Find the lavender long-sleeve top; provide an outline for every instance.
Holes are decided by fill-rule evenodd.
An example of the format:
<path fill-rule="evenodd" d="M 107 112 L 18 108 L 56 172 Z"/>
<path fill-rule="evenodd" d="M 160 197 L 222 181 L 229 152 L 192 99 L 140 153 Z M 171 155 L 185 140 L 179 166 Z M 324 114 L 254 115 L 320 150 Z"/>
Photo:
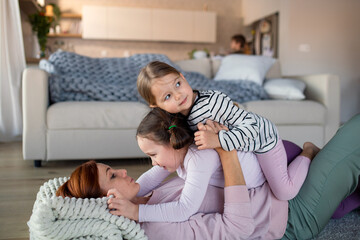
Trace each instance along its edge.
<path fill-rule="evenodd" d="M 211 207 L 215 210 L 221 211 L 224 206 L 223 214 L 217 213 L 212 213 L 208 214 L 198 213 L 190 217 L 188 221 L 175 223 L 153 222 L 140 223 L 149 239 L 170 239 L 174 240 L 179 239 L 194 239 L 198 240 L 205 239 L 278 239 L 282 237 L 285 231 L 288 217 L 288 202 L 276 199 L 266 182 L 262 186 L 248 190 L 245 186 L 236 186 L 226 187 L 225 190 L 209 185 L 206 195 L 200 209 Z M 149 204 L 155 204 L 162 203 L 179 199 L 184 182 L 181 178 L 174 178 L 154 191 L 148 203 Z M 225 204 L 221 200 L 221 191 L 224 191 L 225 199 Z"/>
<path fill-rule="evenodd" d="M 196 146 L 190 146 L 183 163 L 177 170 L 177 175 L 186 181 L 178 199 L 177 200 L 150 205 L 139 205 L 139 222 L 180 222 L 188 220 L 194 214 L 198 212 L 206 194 L 209 185 L 224 188 L 224 177 L 219 157 L 215 150 L 211 149 L 201 150 L 197 150 Z M 253 188 L 261 185 L 266 182 L 256 157 L 252 152 L 238 152 L 238 157 L 243 170 L 246 183 L 248 188 Z M 140 177 L 137 181 L 140 185 L 140 190 L 137 196 L 143 196 L 158 186 L 169 174 L 165 169 L 155 166 Z M 209 208 L 203 208 L 201 212 L 216 212 Z"/>

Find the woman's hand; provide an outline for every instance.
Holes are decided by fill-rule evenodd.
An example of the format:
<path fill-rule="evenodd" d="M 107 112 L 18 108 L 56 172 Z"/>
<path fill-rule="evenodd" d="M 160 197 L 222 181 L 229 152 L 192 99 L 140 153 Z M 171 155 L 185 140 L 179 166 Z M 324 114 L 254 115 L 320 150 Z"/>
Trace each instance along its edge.
<path fill-rule="evenodd" d="M 139 216 L 139 207 L 138 205 L 133 203 L 127 199 L 123 197 L 123 196 L 118 190 L 114 189 L 110 189 L 107 194 L 107 196 L 114 195 L 114 198 L 110 198 L 107 203 L 108 203 L 108 208 L 111 214 L 119 216 L 123 216 L 133 220 L 138 220 Z"/>
<path fill-rule="evenodd" d="M 238 158 L 236 150 L 228 151 L 224 150 L 220 147 L 214 149 L 218 152 L 223 167 L 225 183 L 225 187 L 229 186 L 240 185 L 246 185 L 242 170 Z M 224 130 L 228 131 L 228 128 L 216 122 L 210 120 L 206 120 L 206 126 L 201 123 L 198 124 L 199 132 L 210 132 L 217 135 L 219 131 Z"/>

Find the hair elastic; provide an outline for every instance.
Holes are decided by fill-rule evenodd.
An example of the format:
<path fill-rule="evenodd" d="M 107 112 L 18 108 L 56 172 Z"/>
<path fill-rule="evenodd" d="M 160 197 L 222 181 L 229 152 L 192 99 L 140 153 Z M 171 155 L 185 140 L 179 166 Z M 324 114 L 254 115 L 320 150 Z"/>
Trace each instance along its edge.
<path fill-rule="evenodd" d="M 168 130 L 170 130 L 170 129 L 178 126 L 175 125 L 173 125 L 169 127 Z"/>

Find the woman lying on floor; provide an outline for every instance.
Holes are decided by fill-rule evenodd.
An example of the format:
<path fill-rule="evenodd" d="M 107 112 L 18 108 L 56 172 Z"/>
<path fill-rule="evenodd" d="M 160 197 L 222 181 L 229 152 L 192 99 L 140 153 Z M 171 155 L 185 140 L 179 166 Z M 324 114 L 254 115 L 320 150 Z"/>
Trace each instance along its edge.
<path fill-rule="evenodd" d="M 142 227 L 150 239 L 251 239 L 255 238 L 274 239 L 307 239 L 315 236 L 323 229 L 342 200 L 354 192 L 357 186 L 360 173 L 360 115 L 357 115 L 344 125 L 312 161 L 308 175 L 298 195 L 290 201 L 280 201 L 275 198 L 266 183 L 259 187 L 247 190 L 236 152 L 226 152 L 217 148 L 223 167 L 225 178 L 224 196 L 225 200 L 223 213 L 195 214 L 188 221 L 177 223 L 143 223 Z M 135 198 L 140 186 L 122 169 L 116 171 L 105 165 L 88 162 L 76 169 L 70 180 L 59 189 L 58 196 L 92 197 L 105 196 L 110 189 L 115 196 L 108 207 L 115 210 L 125 201 L 132 201 L 139 203 L 155 204 L 161 202 L 174 201 L 181 192 L 183 180 L 175 178 L 156 189 L 149 198 Z M 206 129 L 210 131 L 219 131 L 222 127 L 215 124 L 215 129 Z M 314 153 L 306 151 L 301 154 L 311 157 Z M 221 193 L 217 190 L 213 190 L 209 187 L 209 191 Z M 111 179 L 116 174 L 116 180 Z"/>

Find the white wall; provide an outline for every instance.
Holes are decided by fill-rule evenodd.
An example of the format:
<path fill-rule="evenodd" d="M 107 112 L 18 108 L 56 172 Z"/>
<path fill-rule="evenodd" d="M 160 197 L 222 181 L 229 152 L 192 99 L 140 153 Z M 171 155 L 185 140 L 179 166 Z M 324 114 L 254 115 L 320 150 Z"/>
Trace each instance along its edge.
<path fill-rule="evenodd" d="M 341 121 L 345 122 L 354 115 L 360 112 L 360 26 L 358 25 L 360 21 L 360 1 L 356 0 L 290 0 L 242 0 L 242 7 L 244 23 L 248 23 L 275 12 L 279 10 L 279 55 L 282 65 L 282 70 L 284 75 L 293 75 L 319 73 L 330 73 L 338 75 L 341 81 Z M 307 53 L 299 50 L 299 45 L 304 45 L 310 49 Z"/>
<path fill-rule="evenodd" d="M 248 25 L 264 17 L 272 14 L 280 10 L 281 4 L 281 0 L 243 0 L 242 3 L 242 15 L 244 19 L 244 25 Z"/>

